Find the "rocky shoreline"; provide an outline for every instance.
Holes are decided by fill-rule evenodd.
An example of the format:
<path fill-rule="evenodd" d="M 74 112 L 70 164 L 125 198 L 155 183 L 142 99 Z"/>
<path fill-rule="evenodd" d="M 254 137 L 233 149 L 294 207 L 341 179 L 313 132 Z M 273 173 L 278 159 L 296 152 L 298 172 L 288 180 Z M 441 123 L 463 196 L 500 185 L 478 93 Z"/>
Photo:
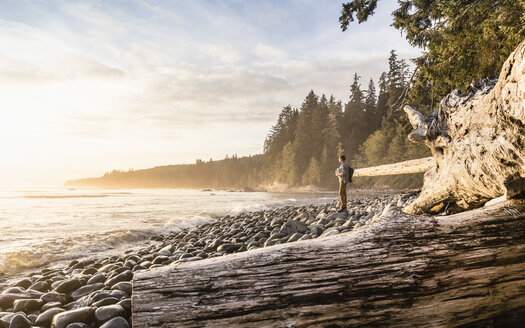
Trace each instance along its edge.
<path fill-rule="evenodd" d="M 67 267 L 60 269 L 45 268 L 40 271 L 31 273 L 27 277 L 11 283 L 0 295 L 0 328 L 18 328 L 41 327 L 70 328 L 94 327 L 113 328 L 131 326 L 131 308 L 132 280 L 134 272 L 176 263 L 200 260 L 272 245 L 333 235 L 353 231 L 365 226 L 381 213 L 387 205 L 403 206 L 413 201 L 417 196 L 417 191 L 397 195 L 357 196 L 348 202 L 348 212 L 337 212 L 335 201 L 320 205 L 298 206 L 289 206 L 263 211 L 243 213 L 235 216 L 224 216 L 210 223 L 167 235 L 158 235 L 153 237 L 149 245 L 136 251 L 131 250 L 120 256 L 111 256 L 100 259 L 73 260 Z"/>

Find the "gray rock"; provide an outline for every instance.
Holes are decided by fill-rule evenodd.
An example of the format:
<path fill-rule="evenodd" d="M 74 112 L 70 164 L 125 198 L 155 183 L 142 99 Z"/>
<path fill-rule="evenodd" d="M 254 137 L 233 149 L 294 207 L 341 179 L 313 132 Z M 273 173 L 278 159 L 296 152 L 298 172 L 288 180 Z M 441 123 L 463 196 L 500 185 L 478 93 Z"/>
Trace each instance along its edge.
<path fill-rule="evenodd" d="M 340 218 L 340 219 L 344 219 L 346 220 L 348 216 L 348 212 L 347 211 L 343 211 L 341 212 L 335 212 L 328 215 L 324 218 L 327 219 L 334 220 Z"/>
<path fill-rule="evenodd" d="M 221 252 L 232 253 L 238 250 L 241 246 L 242 245 L 230 243 L 226 243 L 221 245 L 217 248 L 218 253 L 219 252 Z"/>
<path fill-rule="evenodd" d="M 96 308 L 108 305 L 111 305 L 119 303 L 119 299 L 114 297 L 108 297 L 106 298 L 105 298 L 92 304 Z"/>
<path fill-rule="evenodd" d="M 1 312 L 0 319 L 0 327 L 4 328 L 2 327 L 8 328 L 12 318 L 16 315 L 16 313 L 6 312 Z"/>
<path fill-rule="evenodd" d="M 152 263 L 155 264 L 162 264 L 170 259 L 169 258 L 168 256 L 160 255 L 158 256 L 154 259 Z"/>
<path fill-rule="evenodd" d="M 34 310 L 39 310 L 43 304 L 44 302 L 40 299 L 24 299 L 20 300 L 15 300 L 14 303 L 14 312 L 23 311 L 21 312 L 26 312 Z"/>
<path fill-rule="evenodd" d="M 35 297 L 34 295 L 28 294 L 27 293 L 21 294 L 16 294 L 8 293 L 6 294 L 0 294 L 0 307 L 4 309 L 8 309 L 8 308 L 12 307 L 15 300 L 24 299 L 30 299 L 35 298 Z M 39 296 L 35 296 L 37 297 L 41 297 Z"/>
<path fill-rule="evenodd" d="M 312 236 L 316 236 L 316 237 L 322 234 L 326 228 L 325 227 L 325 226 L 321 224 L 316 224 L 318 225 L 310 226 L 310 233 Z"/>
<path fill-rule="evenodd" d="M 338 231 L 337 227 L 333 227 L 326 229 L 321 235 L 321 237 L 334 235 L 339 234 L 339 229 Z"/>
<path fill-rule="evenodd" d="M 122 306 L 116 304 L 114 305 L 110 305 L 101 307 L 95 310 L 95 318 L 100 322 L 104 322 L 115 317 L 125 315 L 126 311 L 125 310 Z"/>
<path fill-rule="evenodd" d="M 128 323 L 124 318 L 120 317 L 115 317 L 104 324 L 99 328 L 129 328 L 129 324 Z"/>
<path fill-rule="evenodd" d="M 349 228 L 353 227 L 354 223 L 351 219 L 347 220 L 342 226 L 343 227 L 349 227 Z"/>
<path fill-rule="evenodd" d="M 20 313 L 16 313 L 12 318 L 9 325 L 9 328 L 29 328 L 31 327 L 31 323 L 26 317 L 26 316 Z"/>
<path fill-rule="evenodd" d="M 68 294 L 81 287 L 81 283 L 79 279 L 74 278 L 74 279 L 65 280 L 58 283 L 54 289 L 55 292 Z"/>
<path fill-rule="evenodd" d="M 286 235 L 292 234 L 297 232 L 302 233 L 306 232 L 308 230 L 308 226 L 304 223 L 300 221 L 292 220 L 290 220 L 281 226 L 280 232 L 285 234 Z"/>
<path fill-rule="evenodd" d="M 44 294 L 40 297 L 45 303 L 52 302 L 57 302 L 64 303 L 68 300 L 68 296 L 66 294 L 55 292 L 49 292 Z"/>
<path fill-rule="evenodd" d="M 133 277 L 133 273 L 129 270 L 128 270 L 119 274 L 112 278 L 107 280 L 105 283 L 105 285 L 111 287 L 117 283 L 121 281 L 130 281 Z"/>
<path fill-rule="evenodd" d="M 270 227 L 278 226 L 282 225 L 283 221 L 284 220 L 280 217 L 277 217 L 273 219 L 270 224 Z"/>
<path fill-rule="evenodd" d="M 48 327 L 51 323 L 54 316 L 57 314 L 65 311 L 64 309 L 57 307 L 53 307 L 41 313 L 37 318 L 35 322 L 35 325 L 40 326 L 44 326 Z"/>
<path fill-rule="evenodd" d="M 25 289 L 28 289 L 32 284 L 32 280 L 29 279 L 29 278 L 25 278 L 18 281 L 11 286 L 16 287 L 21 287 Z"/>
<path fill-rule="evenodd" d="M 312 236 L 308 234 L 306 234 L 302 236 L 299 240 L 307 240 L 312 239 Z"/>
<path fill-rule="evenodd" d="M 126 298 L 117 303 L 119 305 L 123 307 L 129 315 L 131 312 L 131 298 Z"/>
<path fill-rule="evenodd" d="M 59 313 L 54 316 L 52 320 L 52 324 L 51 327 L 56 328 L 66 328 L 69 324 L 77 322 L 89 323 L 93 321 L 94 310 L 90 307 L 83 307 L 77 309 Z"/>
<path fill-rule="evenodd" d="M 62 303 L 58 302 L 48 302 L 43 305 L 40 310 L 42 312 L 44 312 L 51 308 L 56 307 L 61 307 L 62 305 Z"/>
<path fill-rule="evenodd" d="M 104 288 L 104 284 L 100 282 L 99 283 L 95 283 L 90 285 L 86 285 L 78 289 L 71 293 L 71 297 L 73 300 L 77 300 L 83 297 L 84 296 L 89 294 L 97 290 Z"/>
<path fill-rule="evenodd" d="M 98 272 L 105 272 L 107 273 L 119 267 L 118 265 L 114 263 L 109 263 L 111 264 L 107 264 L 98 269 Z"/>
<path fill-rule="evenodd" d="M 132 283 L 130 282 L 125 281 L 121 281 L 112 286 L 111 289 L 117 289 L 125 292 L 129 295 L 131 295 L 132 291 Z"/>
<path fill-rule="evenodd" d="M 48 291 L 50 288 L 49 284 L 45 281 L 38 281 L 31 285 L 28 289 L 44 292 Z"/>
<path fill-rule="evenodd" d="M 277 243 L 279 241 L 276 239 L 269 239 L 265 241 L 264 246 L 265 247 L 271 246 Z"/>
<path fill-rule="evenodd" d="M 301 233 L 297 232 L 293 234 L 287 241 L 288 242 L 293 242 L 298 240 L 303 237 L 303 234 Z"/>
<path fill-rule="evenodd" d="M 103 283 L 106 279 L 106 273 L 104 272 L 99 272 L 91 277 L 87 282 L 88 285 L 92 285 L 93 284 L 102 282 Z"/>
<path fill-rule="evenodd" d="M 69 324 L 66 328 L 87 328 L 88 326 L 86 324 L 78 322 L 73 323 Z"/>
<path fill-rule="evenodd" d="M 16 287 L 11 287 L 3 291 L 2 294 L 23 294 L 25 292 L 25 288 L 18 286 Z"/>

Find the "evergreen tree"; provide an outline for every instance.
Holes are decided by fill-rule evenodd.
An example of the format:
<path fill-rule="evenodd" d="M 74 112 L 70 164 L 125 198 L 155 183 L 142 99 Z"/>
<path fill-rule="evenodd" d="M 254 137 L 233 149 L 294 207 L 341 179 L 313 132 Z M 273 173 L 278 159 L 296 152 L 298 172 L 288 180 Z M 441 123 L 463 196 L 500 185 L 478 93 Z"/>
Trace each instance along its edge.
<path fill-rule="evenodd" d="M 372 79 L 370 79 L 364 103 L 365 103 L 364 110 L 365 108 L 365 120 L 367 129 L 366 130 L 366 134 L 368 135 L 377 129 L 379 126 L 381 118 L 378 115 L 376 104 L 377 101 L 375 85 Z"/>
<path fill-rule="evenodd" d="M 295 139 L 294 148 L 296 165 L 298 172 L 304 172 L 309 164 L 310 160 L 314 154 L 314 150 L 312 146 L 316 137 L 312 134 L 311 130 L 313 122 L 313 117 L 318 105 L 318 98 L 312 90 L 307 96 L 300 109 L 297 127 L 295 135 Z"/>
<path fill-rule="evenodd" d="M 348 152 L 347 157 L 350 158 L 357 153 L 359 145 L 364 141 L 366 137 L 365 133 L 366 127 L 364 111 L 365 106 L 364 101 L 364 94 L 359 83 L 360 77 L 357 73 L 354 76 L 354 80 L 350 89 L 350 100 L 345 106 L 345 110 L 343 116 L 343 140 L 345 148 Z"/>

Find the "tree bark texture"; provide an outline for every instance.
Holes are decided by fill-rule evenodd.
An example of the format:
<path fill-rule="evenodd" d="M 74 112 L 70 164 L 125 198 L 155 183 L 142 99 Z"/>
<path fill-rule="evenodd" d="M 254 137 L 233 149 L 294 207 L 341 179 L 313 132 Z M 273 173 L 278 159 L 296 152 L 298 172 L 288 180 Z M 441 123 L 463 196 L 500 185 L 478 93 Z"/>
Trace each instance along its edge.
<path fill-rule="evenodd" d="M 381 216 L 365 227 L 355 231 L 333 236 L 269 247 L 231 255 L 159 268 L 136 274 L 133 281 L 132 318 L 134 328 L 159 327 L 485 327 L 520 327 L 525 320 L 525 221 L 524 206 L 505 202 L 450 216 L 415 216 L 402 213 L 400 208 L 387 207 Z"/>
<path fill-rule="evenodd" d="M 408 105 L 404 107 L 415 130 L 408 136 L 411 141 L 425 144 L 431 149 L 436 165 L 425 173 L 422 191 L 418 199 L 403 210 L 408 213 L 414 214 L 423 213 L 437 213 L 446 210 L 450 213 L 478 207 L 491 199 L 504 195 L 507 190 L 506 182 L 523 179 L 525 173 L 525 40 L 517 48 L 509 57 L 503 66 L 498 80 L 480 79 L 470 85 L 465 96 L 456 90 L 444 98 L 435 112 L 427 116 L 423 115 Z"/>

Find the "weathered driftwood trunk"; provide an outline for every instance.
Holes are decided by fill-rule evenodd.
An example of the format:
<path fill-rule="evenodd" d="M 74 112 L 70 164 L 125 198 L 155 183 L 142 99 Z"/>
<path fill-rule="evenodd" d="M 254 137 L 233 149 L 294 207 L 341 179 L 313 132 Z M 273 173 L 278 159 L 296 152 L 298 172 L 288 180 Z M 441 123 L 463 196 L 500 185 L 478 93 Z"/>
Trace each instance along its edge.
<path fill-rule="evenodd" d="M 435 161 L 433 157 L 427 157 L 425 158 L 417 159 L 391 164 L 389 164 L 372 167 L 356 169 L 354 173 L 354 177 L 373 176 L 398 175 L 405 174 L 419 173 L 427 171 L 435 166 Z"/>
<path fill-rule="evenodd" d="M 404 210 L 408 213 L 435 213 L 446 209 L 452 212 L 478 207 L 487 201 L 502 195 L 509 190 L 508 185 L 525 178 L 525 40 L 510 56 L 504 64 L 498 80 L 481 79 L 473 83 L 464 96 L 456 90 L 442 100 L 439 109 L 430 115 L 424 116 L 409 106 L 404 107 L 415 130 L 408 136 L 412 141 L 427 144 L 431 149 L 437 165 L 425 174 L 423 188 L 419 198 Z"/>
<path fill-rule="evenodd" d="M 151 327 L 436 327 L 485 327 L 492 324 L 496 327 L 520 327 L 525 320 L 525 216 L 522 205 L 501 204 L 445 217 L 413 216 L 400 212 L 400 208 L 388 208 L 376 222 L 360 230 L 339 235 L 275 246 L 227 256 L 186 263 L 136 274 L 133 283 L 133 324 L 134 328 Z"/>

